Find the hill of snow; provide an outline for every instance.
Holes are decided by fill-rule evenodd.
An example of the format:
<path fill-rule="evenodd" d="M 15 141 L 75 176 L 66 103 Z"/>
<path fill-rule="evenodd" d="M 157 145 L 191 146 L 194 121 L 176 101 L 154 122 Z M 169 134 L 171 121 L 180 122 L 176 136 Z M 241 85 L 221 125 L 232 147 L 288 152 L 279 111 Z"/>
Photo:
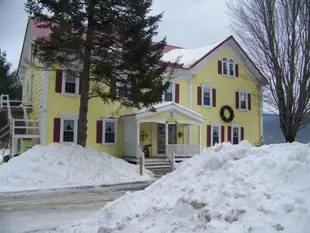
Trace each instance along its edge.
<path fill-rule="evenodd" d="M 142 177 L 139 173 L 139 166 L 130 164 L 123 160 L 90 148 L 84 148 L 78 145 L 72 146 L 65 146 L 57 144 L 51 144 L 47 146 L 42 146 L 38 145 L 5 163 L 0 166 L 0 192 L 30 190 L 51 188 L 70 187 L 92 185 L 114 184 L 128 182 L 151 180 L 151 173 Z"/>
<path fill-rule="evenodd" d="M 142 191 L 127 194 L 113 202 L 107 204 L 102 210 L 90 217 L 67 227 L 57 229 L 52 232 L 125 233 L 135 232 L 152 233 L 156 232 L 161 233 L 167 232 L 180 233 L 194 232 L 199 233 L 294 233 L 309 233 L 310 224 L 310 145 L 297 143 L 289 144 L 280 144 L 263 146 L 259 148 L 253 147 L 244 140 L 240 145 L 222 144 L 205 151 L 180 165 L 177 170 L 167 175 Z"/>

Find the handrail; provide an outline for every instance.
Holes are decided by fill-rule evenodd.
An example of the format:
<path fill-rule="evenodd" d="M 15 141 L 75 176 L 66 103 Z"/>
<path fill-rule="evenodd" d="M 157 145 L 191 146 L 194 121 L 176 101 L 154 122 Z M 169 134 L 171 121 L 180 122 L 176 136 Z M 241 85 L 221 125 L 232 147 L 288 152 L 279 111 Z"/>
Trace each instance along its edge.
<path fill-rule="evenodd" d="M 0 129 L 0 133 L 4 131 L 11 126 L 8 124 L 6 125 Z"/>
<path fill-rule="evenodd" d="M 174 170 L 175 166 L 175 153 L 170 146 L 171 145 L 166 145 L 166 155 L 168 159 L 169 159 L 171 163 L 171 166 Z"/>

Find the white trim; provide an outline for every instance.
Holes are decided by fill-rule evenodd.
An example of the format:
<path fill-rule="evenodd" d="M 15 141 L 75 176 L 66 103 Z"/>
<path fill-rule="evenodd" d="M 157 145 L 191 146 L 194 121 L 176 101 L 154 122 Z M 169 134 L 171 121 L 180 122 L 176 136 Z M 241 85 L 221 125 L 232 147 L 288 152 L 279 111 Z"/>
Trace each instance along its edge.
<path fill-rule="evenodd" d="M 231 126 L 231 135 L 230 136 L 232 145 L 233 143 L 233 130 L 234 128 L 238 128 L 238 136 L 239 140 L 238 143 L 242 142 L 241 141 L 241 128 L 242 126 L 241 125 L 233 124 Z"/>
<path fill-rule="evenodd" d="M 60 141 L 61 143 L 70 144 L 75 143 L 76 145 L 77 141 L 78 125 L 78 116 L 70 114 L 60 114 L 61 121 L 60 134 Z M 74 135 L 74 141 L 72 142 L 64 142 L 63 139 L 63 134 L 64 120 L 73 120 L 74 122 L 74 131 L 73 129 Z"/>
<path fill-rule="evenodd" d="M 102 142 L 103 145 L 117 145 L 118 141 L 118 122 L 119 118 L 102 117 L 102 135 L 103 133 L 102 137 L 103 141 Z M 109 122 L 113 122 L 114 124 L 114 141 L 113 143 L 109 143 L 105 142 L 105 131 L 106 123 Z M 139 122 L 138 125 L 139 127 Z"/>
<path fill-rule="evenodd" d="M 48 73 L 49 75 L 47 68 L 45 67 L 43 72 L 42 79 L 42 92 L 41 109 L 40 128 L 40 143 L 41 145 L 45 145 L 46 143 L 46 137 L 47 119 L 47 111 L 48 93 Z"/>
<path fill-rule="evenodd" d="M 63 69 L 62 72 L 62 81 L 61 94 L 67 96 L 77 97 L 79 94 L 79 77 L 75 77 L 75 93 L 69 93 L 65 92 L 65 88 L 67 72 L 68 69 Z"/>
<path fill-rule="evenodd" d="M 213 87 L 209 85 L 202 85 L 201 88 L 202 89 L 201 92 L 202 92 L 201 97 L 202 98 L 201 101 L 202 105 L 201 105 L 202 107 L 211 108 L 213 105 Z M 204 102 L 204 90 L 205 88 L 210 90 L 210 105 L 205 105 Z"/>
<path fill-rule="evenodd" d="M 193 80 L 189 80 L 188 83 L 189 81 L 189 109 L 192 109 L 193 101 Z"/>
<path fill-rule="evenodd" d="M 139 122 L 142 123 L 153 123 L 166 124 L 166 120 L 160 119 L 139 119 Z M 190 125 L 188 126 L 194 125 L 198 125 L 202 124 L 194 121 L 178 120 L 177 119 L 177 123 L 179 124 Z M 176 124 L 174 123 L 167 123 L 170 124 Z"/>
<path fill-rule="evenodd" d="M 263 125 L 263 91 L 261 87 L 260 92 L 260 103 L 261 107 L 260 105 L 261 115 L 261 123 L 260 121 L 261 125 L 261 132 L 260 143 L 263 144 L 264 142 L 264 135 L 263 130 L 264 132 Z"/>
<path fill-rule="evenodd" d="M 248 94 L 249 94 L 247 90 L 245 89 L 239 89 L 239 110 L 242 111 L 249 111 L 248 108 L 249 105 L 248 100 Z M 245 93 L 246 97 L 245 98 L 246 104 L 246 108 L 244 109 L 241 108 L 241 93 Z"/>
<path fill-rule="evenodd" d="M 213 140 L 213 127 L 218 127 L 218 131 L 219 133 L 218 138 L 219 136 L 218 143 L 221 143 L 221 136 L 222 138 L 221 131 L 221 125 L 219 124 L 211 124 L 211 146 L 213 146 L 214 145 Z"/>
<path fill-rule="evenodd" d="M 172 102 L 166 102 L 166 105 L 161 106 L 156 109 L 158 111 L 154 112 L 151 112 L 147 110 L 144 110 L 138 113 L 134 114 L 136 117 L 136 119 L 138 119 L 154 115 L 155 114 L 162 112 L 168 112 L 172 110 L 173 110 L 191 118 L 199 123 L 203 123 L 205 122 L 205 118 L 200 114 L 195 112 L 176 103 Z M 127 118 L 129 116 L 124 116 L 124 118 Z"/>

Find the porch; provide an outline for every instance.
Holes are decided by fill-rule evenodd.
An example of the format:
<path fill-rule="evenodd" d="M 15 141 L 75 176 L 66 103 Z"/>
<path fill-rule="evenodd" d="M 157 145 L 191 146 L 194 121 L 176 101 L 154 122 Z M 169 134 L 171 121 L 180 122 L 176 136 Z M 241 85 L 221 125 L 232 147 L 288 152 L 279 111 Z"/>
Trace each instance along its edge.
<path fill-rule="evenodd" d="M 122 117 L 124 121 L 124 159 L 129 162 L 138 164 L 140 156 L 141 157 L 145 158 L 145 165 L 147 168 L 174 167 L 174 164 L 182 161 L 200 153 L 201 147 L 201 124 L 203 124 L 205 120 L 201 115 L 178 104 L 172 102 L 168 102 L 154 106 L 156 108 L 151 110 L 144 109 L 137 112 Z M 196 126 L 195 134 L 191 134 L 191 129 Z M 194 145 L 191 141 L 197 142 Z M 190 139 L 195 138 L 195 140 Z"/>

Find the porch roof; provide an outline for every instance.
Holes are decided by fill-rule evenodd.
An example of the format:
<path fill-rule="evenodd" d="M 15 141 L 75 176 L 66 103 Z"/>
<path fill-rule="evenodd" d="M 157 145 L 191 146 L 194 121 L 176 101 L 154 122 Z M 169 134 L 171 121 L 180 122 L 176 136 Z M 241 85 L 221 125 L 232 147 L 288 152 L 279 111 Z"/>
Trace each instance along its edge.
<path fill-rule="evenodd" d="M 150 110 L 149 108 L 145 108 L 131 112 L 123 116 L 125 118 L 134 118 L 138 119 L 150 116 L 157 114 L 161 112 L 166 112 L 173 111 L 178 112 L 190 118 L 194 121 L 198 123 L 203 123 L 205 122 L 205 118 L 200 114 L 194 111 L 174 102 L 162 102 L 164 103 L 157 104 L 153 106 L 155 111 Z"/>

